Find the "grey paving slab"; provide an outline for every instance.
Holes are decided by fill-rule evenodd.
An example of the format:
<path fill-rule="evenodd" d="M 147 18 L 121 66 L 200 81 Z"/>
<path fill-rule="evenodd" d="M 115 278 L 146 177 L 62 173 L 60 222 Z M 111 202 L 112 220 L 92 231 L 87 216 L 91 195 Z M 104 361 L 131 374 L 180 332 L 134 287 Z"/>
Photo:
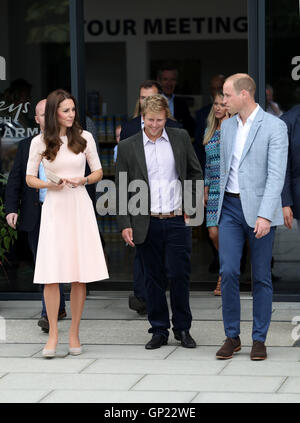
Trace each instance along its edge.
<path fill-rule="evenodd" d="M 233 376 L 233 375 L 240 376 L 280 376 L 300 376 L 300 362 L 280 362 L 272 361 L 256 362 L 252 361 L 246 362 L 236 362 L 235 360 L 231 360 L 228 364 L 220 373 L 220 375 Z"/>
<path fill-rule="evenodd" d="M 41 358 L 43 359 L 27 358 L 0 358 L 0 372 L 19 373 L 77 373 L 81 372 L 84 368 L 93 363 L 93 359 L 73 360 L 67 360 L 61 359 L 56 357 L 55 359 L 49 359 Z"/>
<path fill-rule="evenodd" d="M 87 374 L 37 373 L 8 373 L 0 379 L 0 397 L 2 390 L 12 389 L 37 390 L 53 390 L 57 389 L 64 390 L 73 390 L 77 391 L 84 390 L 97 390 L 101 389 L 110 390 L 123 390 L 127 391 L 139 381 L 143 375 L 119 375 L 97 374 Z"/>
<path fill-rule="evenodd" d="M 298 320 L 296 321 L 300 322 L 300 305 L 299 303 L 299 308 L 298 310 L 294 309 L 275 309 L 272 314 L 272 321 L 280 321 L 284 322 L 284 321 L 292 323 L 292 319 Z"/>
<path fill-rule="evenodd" d="M 148 333 L 149 323 L 147 320 L 81 320 L 80 338 L 82 344 L 121 344 L 128 345 L 133 344 L 140 345 L 144 345 L 149 341 L 150 337 Z M 45 343 L 47 340 L 47 335 L 38 328 L 35 320 L 8 320 L 6 322 L 7 343 Z M 198 345 L 220 345 L 225 338 L 223 325 L 223 321 L 193 321 L 192 325 L 191 332 Z M 287 322 L 271 322 L 266 343 L 267 346 L 292 346 L 294 341 L 291 335 L 294 326 Z M 251 336 L 252 328 L 252 321 L 246 322 L 241 322 L 241 336 L 243 345 L 252 345 L 252 340 Z M 59 343 L 68 343 L 68 333 L 70 326 L 70 321 L 64 320 L 59 322 Z M 169 338 L 169 344 L 177 346 L 178 342 L 174 340 L 172 332 Z"/>
<path fill-rule="evenodd" d="M 41 301 L 0 301 L 0 315 L 5 318 L 32 318 L 41 312 Z"/>
<path fill-rule="evenodd" d="M 188 350 L 186 356 L 186 361 L 180 360 L 149 360 L 133 359 L 129 360 L 124 358 L 123 360 L 107 359 L 98 359 L 85 369 L 82 373 L 91 373 L 98 374 L 96 373 L 125 374 L 164 374 L 191 375 L 195 374 L 208 375 L 218 375 L 226 365 L 226 363 L 221 361 L 208 362 L 204 361 L 194 361 L 191 363 L 188 358 Z M 0 371 L 1 369 L 1 360 L 0 362 Z"/>
<path fill-rule="evenodd" d="M 153 350 L 146 350 L 144 346 L 140 345 L 84 345 L 82 354 L 78 356 L 74 356 L 68 355 L 67 360 L 71 359 L 76 360 L 84 358 L 106 359 L 104 358 L 114 359 L 118 358 L 119 359 L 133 359 L 156 360 L 163 360 L 167 358 L 170 354 L 178 348 L 174 346 L 165 346 L 161 348 Z"/>
<path fill-rule="evenodd" d="M 43 403 L 109 403 L 189 403 L 195 396 L 197 392 L 160 392 L 144 391 L 146 392 L 132 391 L 127 392 L 125 391 L 77 391 L 55 390 L 40 402 Z"/>
<path fill-rule="evenodd" d="M 273 302 L 273 309 L 276 310 L 298 310 L 300 316 L 300 303 L 298 302 Z"/>
<path fill-rule="evenodd" d="M 175 391 L 227 392 L 262 392 L 269 393 L 276 392 L 284 381 L 284 377 L 264 377 L 242 376 L 201 376 L 195 375 L 187 377 L 183 375 L 149 375 L 144 377 L 141 381 L 134 386 L 133 390 L 170 390 L 170 386 Z"/>
<path fill-rule="evenodd" d="M 2 343 L 4 344 L 0 344 L 0 357 L 30 357 L 42 350 L 44 346 L 44 344 L 14 344 Z"/>
<path fill-rule="evenodd" d="M 0 403 L 36 403 L 38 402 L 45 397 L 48 393 L 48 391 L 44 390 L 6 390 L 4 391 L 0 391 Z"/>
<path fill-rule="evenodd" d="M 279 393 L 271 394 L 257 393 L 252 393 L 246 392 L 248 393 L 201 393 L 196 396 L 192 401 L 192 403 L 215 403 L 213 404 L 222 403 L 300 403 L 300 395 L 294 394 L 277 394 Z"/>
<path fill-rule="evenodd" d="M 278 393 L 295 393 L 300 394 L 300 377 L 288 377 L 282 385 L 278 391 Z"/>
<path fill-rule="evenodd" d="M 268 347 L 267 351 L 268 353 L 268 361 L 285 361 L 296 362 L 300 360 L 300 349 L 292 347 Z M 189 351 L 189 360 L 201 360 L 214 361 L 218 346 L 200 346 L 197 348 Z M 251 347 L 242 345 L 242 350 L 234 355 L 234 362 L 239 361 L 250 361 L 250 355 Z M 169 360 L 186 360 L 186 351 L 182 348 L 177 348 L 166 358 Z"/>

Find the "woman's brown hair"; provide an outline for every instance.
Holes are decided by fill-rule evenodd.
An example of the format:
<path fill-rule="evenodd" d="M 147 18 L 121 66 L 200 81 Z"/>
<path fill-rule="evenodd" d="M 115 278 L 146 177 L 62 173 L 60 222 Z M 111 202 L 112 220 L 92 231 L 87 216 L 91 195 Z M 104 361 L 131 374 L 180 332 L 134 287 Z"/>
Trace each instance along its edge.
<path fill-rule="evenodd" d="M 81 135 L 83 130 L 79 122 L 76 100 L 70 93 L 62 89 L 58 89 L 48 94 L 45 112 L 45 117 L 44 140 L 46 145 L 46 149 L 43 154 L 46 159 L 52 161 L 55 159 L 62 143 L 59 135 L 60 133 L 60 128 L 57 116 L 57 110 L 61 102 L 67 99 L 73 100 L 75 108 L 75 118 L 72 127 L 68 128 L 66 133 L 68 140 L 68 148 L 76 154 L 84 151 L 86 147 L 87 142 Z"/>

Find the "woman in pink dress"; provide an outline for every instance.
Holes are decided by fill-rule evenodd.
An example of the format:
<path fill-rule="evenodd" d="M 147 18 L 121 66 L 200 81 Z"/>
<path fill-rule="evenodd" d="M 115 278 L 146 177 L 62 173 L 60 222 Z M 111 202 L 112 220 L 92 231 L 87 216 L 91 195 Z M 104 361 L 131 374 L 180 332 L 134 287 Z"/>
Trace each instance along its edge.
<path fill-rule="evenodd" d="M 54 357 L 58 340 L 58 335 L 59 283 L 72 283 L 70 302 L 72 320 L 69 335 L 69 353 L 75 355 L 81 354 L 82 349 L 79 338 L 79 326 L 86 296 L 86 283 L 105 279 L 109 277 L 99 234 L 98 227 L 92 202 L 86 190 L 85 185 L 95 183 L 102 179 L 103 174 L 94 139 L 91 134 L 80 127 L 75 100 L 69 93 L 63 90 L 56 90 L 48 95 L 45 114 L 45 128 L 44 133 L 37 136 L 32 140 L 27 167 L 26 181 L 29 186 L 36 189 L 47 188 L 47 193 L 42 208 L 41 223 L 34 278 L 34 283 L 45 284 L 44 294 L 49 324 L 49 339 L 43 351 L 44 357 Z M 44 166 L 47 182 L 43 181 L 37 177 L 41 160 Z M 87 160 L 92 173 L 86 177 L 84 175 Z"/>

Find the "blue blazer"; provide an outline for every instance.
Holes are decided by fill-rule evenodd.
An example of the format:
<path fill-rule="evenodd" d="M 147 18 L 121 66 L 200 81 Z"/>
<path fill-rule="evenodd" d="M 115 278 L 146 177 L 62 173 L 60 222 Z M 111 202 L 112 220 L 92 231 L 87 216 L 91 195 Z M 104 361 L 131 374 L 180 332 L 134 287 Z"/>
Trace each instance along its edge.
<path fill-rule="evenodd" d="M 240 198 L 245 219 L 249 227 L 255 227 L 257 217 L 262 217 L 271 221 L 271 226 L 275 226 L 283 224 L 283 217 L 281 199 L 281 194 L 283 187 L 286 170 L 288 149 L 288 141 L 287 128 L 284 122 L 259 108 L 251 127 L 244 147 L 239 166 L 238 176 L 240 191 Z M 218 222 L 220 218 L 225 189 L 228 180 L 232 159 L 238 125 L 237 115 L 224 121 L 221 126 L 220 151 L 220 194 L 218 212 Z"/>
<path fill-rule="evenodd" d="M 287 169 L 284 186 L 282 193 L 282 206 L 291 206 L 295 218 L 300 220 L 300 105 L 298 105 L 282 115 L 281 118 L 286 124 L 288 129 L 289 144 Z"/>

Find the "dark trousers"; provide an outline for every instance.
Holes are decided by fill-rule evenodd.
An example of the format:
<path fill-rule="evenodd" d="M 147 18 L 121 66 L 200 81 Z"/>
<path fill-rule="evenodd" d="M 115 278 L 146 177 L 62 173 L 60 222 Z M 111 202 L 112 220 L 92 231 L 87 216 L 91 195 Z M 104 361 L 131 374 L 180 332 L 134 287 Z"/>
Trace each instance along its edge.
<path fill-rule="evenodd" d="M 139 252 L 139 251 L 136 247 L 136 252 L 134 260 L 134 273 L 133 288 L 135 297 L 142 299 L 145 301 L 146 297 L 146 292 L 144 275 L 144 271 L 141 258 Z"/>
<path fill-rule="evenodd" d="M 170 283 L 170 296 L 172 312 L 172 321 L 174 333 L 184 330 L 189 330 L 191 326 L 192 316 L 189 304 L 189 288 L 191 265 L 190 266 L 191 244 L 191 228 L 186 226 L 182 216 L 178 216 L 173 218 L 161 219 L 155 217 L 151 217 L 147 236 L 143 244 L 137 245 L 138 253 L 141 259 L 144 271 L 145 284 L 146 290 L 146 301 L 148 316 L 151 327 L 148 333 L 159 334 L 168 337 L 168 330 L 170 326 L 169 312 L 166 295 L 167 283 L 167 279 Z"/>
<path fill-rule="evenodd" d="M 272 248 L 275 231 L 275 227 L 271 227 L 270 233 L 259 239 L 256 238 L 252 228 L 247 225 L 243 213 L 240 199 L 231 197 L 225 195 L 223 203 L 221 216 L 219 224 L 219 244 L 220 272 L 222 279 L 221 285 L 222 295 L 222 306 L 224 326 L 226 336 L 231 338 L 236 337 L 240 334 L 240 294 L 239 287 L 240 265 L 244 242 L 248 237 L 251 253 L 252 274 L 253 288 L 253 325 L 252 336 L 253 340 L 264 342 L 266 338 L 271 319 L 272 309 L 272 298 L 273 290 L 272 285 L 271 270 Z"/>
<path fill-rule="evenodd" d="M 39 236 L 40 224 L 41 213 L 40 213 L 36 224 L 32 231 L 28 232 L 28 243 L 34 259 L 34 264 L 36 261 L 36 259 L 38 243 Z M 60 303 L 59 312 L 62 312 L 65 308 L 65 303 L 64 288 L 63 284 L 59 284 L 60 294 Z M 41 285 L 42 295 L 42 309 L 41 316 L 47 317 L 46 309 L 43 292 L 44 290 L 44 285 Z"/>

